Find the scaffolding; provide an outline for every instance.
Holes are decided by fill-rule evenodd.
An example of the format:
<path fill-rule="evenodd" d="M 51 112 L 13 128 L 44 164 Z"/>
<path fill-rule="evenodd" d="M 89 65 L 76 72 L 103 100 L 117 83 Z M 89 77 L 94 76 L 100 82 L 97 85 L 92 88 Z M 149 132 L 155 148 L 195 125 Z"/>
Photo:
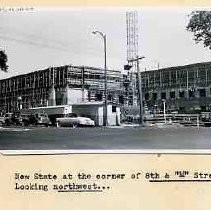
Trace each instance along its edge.
<path fill-rule="evenodd" d="M 182 113 L 187 112 L 191 112 L 191 113 L 203 111 L 211 111 L 211 62 L 206 62 L 202 63 L 191 64 L 183 66 L 170 67 L 157 70 L 146 71 L 142 73 L 142 88 L 144 95 L 144 99 L 150 109 L 154 109 L 156 105 L 156 107 L 162 111 L 162 105 L 164 100 L 166 102 L 167 108 L 170 111 L 174 110 Z"/>
<path fill-rule="evenodd" d="M 19 110 L 23 108 L 30 108 L 42 106 L 56 105 L 55 101 L 55 97 L 59 94 L 61 98 L 56 102 L 61 103 L 57 105 L 63 105 L 67 103 L 67 88 L 77 88 L 82 90 L 82 93 L 86 89 L 89 93 L 87 99 L 83 93 L 82 96 L 82 101 L 91 101 L 104 100 L 99 97 L 100 93 L 103 97 L 104 72 L 103 69 L 85 66 L 81 66 L 65 65 L 67 66 L 54 67 L 50 67 L 46 69 L 42 70 L 35 71 L 30 73 L 12 77 L 7 79 L 0 80 L 0 111 L 4 110 L 6 112 L 12 111 Z M 121 71 L 113 70 L 108 70 L 108 95 L 111 101 L 118 102 L 119 96 L 121 94 L 123 94 L 122 76 Z"/>

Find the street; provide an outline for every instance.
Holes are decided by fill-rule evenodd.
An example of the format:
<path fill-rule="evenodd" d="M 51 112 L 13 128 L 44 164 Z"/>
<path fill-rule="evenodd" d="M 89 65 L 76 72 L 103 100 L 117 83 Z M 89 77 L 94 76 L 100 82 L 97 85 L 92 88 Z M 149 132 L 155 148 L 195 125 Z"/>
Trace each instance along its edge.
<path fill-rule="evenodd" d="M 85 149 L 94 150 L 98 149 L 103 150 L 118 149 L 122 150 L 129 149 L 192 149 L 211 149 L 211 128 L 200 128 L 199 130 L 195 127 L 160 128 L 150 127 L 123 127 L 109 127 L 105 128 L 101 127 L 89 128 L 59 128 L 51 127 L 47 128 L 41 127 L 29 127 L 23 128 L 19 127 L 13 128 L 0 128 L 0 150 L 52 150 Z"/>

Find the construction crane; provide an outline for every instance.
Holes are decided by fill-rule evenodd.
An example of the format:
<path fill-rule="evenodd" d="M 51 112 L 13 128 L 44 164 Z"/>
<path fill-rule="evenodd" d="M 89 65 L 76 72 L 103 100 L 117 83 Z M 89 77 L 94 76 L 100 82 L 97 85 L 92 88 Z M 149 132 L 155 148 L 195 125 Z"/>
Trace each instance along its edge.
<path fill-rule="evenodd" d="M 134 59 L 138 57 L 139 54 L 138 49 L 139 46 L 138 41 L 139 38 L 138 33 L 139 33 L 138 26 L 138 12 L 136 11 L 128 11 L 130 12 L 126 12 L 126 16 L 127 36 L 127 60 L 128 64 L 126 65 L 125 66 L 125 70 L 126 70 L 130 71 L 128 72 L 131 83 L 131 89 L 129 92 L 129 100 L 130 100 L 129 104 L 132 105 L 136 105 L 137 103 L 136 84 L 136 79 L 135 72 L 137 72 L 137 62 L 134 62 Z"/>
<path fill-rule="evenodd" d="M 130 61 L 138 56 L 138 32 L 139 34 L 138 25 L 138 15 L 137 11 L 129 11 L 131 12 L 126 12 L 126 16 L 127 34 L 127 60 L 129 64 L 130 62 Z"/>

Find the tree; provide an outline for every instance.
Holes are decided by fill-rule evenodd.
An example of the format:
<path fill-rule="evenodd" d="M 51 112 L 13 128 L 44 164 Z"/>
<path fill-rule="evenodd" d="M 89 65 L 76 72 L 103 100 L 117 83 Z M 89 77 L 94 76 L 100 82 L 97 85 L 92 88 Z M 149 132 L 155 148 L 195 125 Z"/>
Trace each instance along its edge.
<path fill-rule="evenodd" d="M 186 27 L 187 30 L 193 33 L 194 37 L 195 38 L 193 38 L 196 43 L 198 43 L 202 42 L 204 46 L 205 47 L 209 47 L 207 48 L 211 49 L 211 11 L 193 11 L 190 15 L 190 19 L 188 24 Z"/>
<path fill-rule="evenodd" d="M 7 61 L 8 61 L 6 53 L 2 50 L 0 50 L 0 70 L 1 70 L 6 72 L 8 68 Z"/>

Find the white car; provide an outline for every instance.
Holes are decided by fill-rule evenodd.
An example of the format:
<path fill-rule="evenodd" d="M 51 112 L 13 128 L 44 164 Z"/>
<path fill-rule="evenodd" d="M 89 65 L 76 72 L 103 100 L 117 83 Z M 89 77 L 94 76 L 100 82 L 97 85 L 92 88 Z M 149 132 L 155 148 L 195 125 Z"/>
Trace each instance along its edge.
<path fill-rule="evenodd" d="M 66 116 L 61 118 L 56 118 L 56 121 L 57 127 L 63 126 L 67 127 L 69 126 L 73 127 L 82 126 L 91 126 L 91 127 L 95 126 L 95 122 L 89 118 L 85 117 L 80 117 L 76 115 L 78 114 L 72 113 L 71 113 Z"/>
<path fill-rule="evenodd" d="M 4 117 L 0 117 L 0 126 L 4 124 L 5 124 L 5 118 Z"/>

